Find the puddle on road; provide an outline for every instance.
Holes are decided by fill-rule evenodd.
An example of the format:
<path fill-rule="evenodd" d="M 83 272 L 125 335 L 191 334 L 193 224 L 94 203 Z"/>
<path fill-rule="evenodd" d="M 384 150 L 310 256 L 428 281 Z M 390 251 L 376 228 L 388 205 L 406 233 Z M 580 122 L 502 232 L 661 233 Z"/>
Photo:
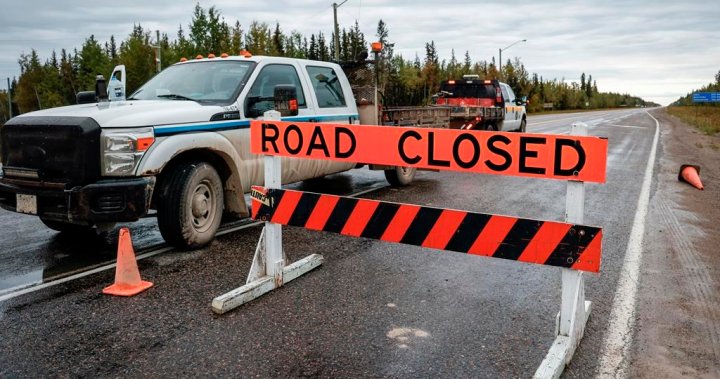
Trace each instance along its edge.
<path fill-rule="evenodd" d="M 404 349 L 408 348 L 415 343 L 429 337 L 431 335 L 429 333 L 420 329 L 401 327 L 399 328 L 395 328 L 387 332 L 386 336 L 395 342 L 399 348 Z"/>
<path fill-rule="evenodd" d="M 0 295 L 17 289 L 24 288 L 68 276 L 111 262 L 116 258 L 117 234 L 121 224 L 106 235 L 81 238 L 65 236 L 58 232 L 50 231 L 42 225 L 34 225 L 35 220 L 30 218 L 27 222 L 29 232 L 17 238 L 8 246 L 8 241 L 3 241 L 0 256 Z M 137 251 L 162 243 L 157 227 L 155 219 L 144 219 L 129 225 L 133 239 L 133 245 Z"/>

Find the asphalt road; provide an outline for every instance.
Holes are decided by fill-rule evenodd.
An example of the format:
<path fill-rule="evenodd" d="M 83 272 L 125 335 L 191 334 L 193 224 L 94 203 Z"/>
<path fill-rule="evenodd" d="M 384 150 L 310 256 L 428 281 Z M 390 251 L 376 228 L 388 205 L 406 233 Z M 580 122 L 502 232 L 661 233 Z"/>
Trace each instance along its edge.
<path fill-rule="evenodd" d="M 284 230 L 285 249 L 292 261 L 313 252 L 325 255 L 324 266 L 280 289 L 226 315 L 216 316 L 209 309 L 211 299 L 244 283 L 260 231 L 257 227 L 221 236 L 207 248 L 192 252 L 167 252 L 139 262 L 144 279 L 155 282 L 154 288 L 134 298 L 110 298 L 99 293 L 113 279 L 110 270 L 0 302 L 0 376 L 89 376 L 144 377 L 195 376 L 288 377 L 531 377 L 554 341 L 554 321 L 560 305 L 560 269 L 492 259 L 290 228 Z M 655 131 L 655 121 L 642 109 L 533 116 L 529 118 L 528 133 L 567 133 L 572 122 L 587 122 L 590 134 L 609 138 L 607 184 L 586 184 L 585 223 L 605 228 L 601 274 L 586 276 L 586 296 L 594 305 L 583 340 L 564 376 L 586 377 L 604 372 L 599 356 L 605 347 L 613 305 Z M 364 196 L 368 198 L 546 220 L 563 221 L 566 183 L 560 181 L 425 171 L 411 187 L 399 189 L 386 187 Z M 112 259 L 115 242 L 111 237 L 85 241 L 67 241 L 32 218 L 0 211 L 3 233 L 0 242 L 0 294 L 87 269 Z M 357 170 L 313 183 L 310 189 L 344 194 L 379 185 L 385 180 L 381 173 Z M 150 249 L 161 243 L 152 218 L 132 226 L 136 249 Z"/>

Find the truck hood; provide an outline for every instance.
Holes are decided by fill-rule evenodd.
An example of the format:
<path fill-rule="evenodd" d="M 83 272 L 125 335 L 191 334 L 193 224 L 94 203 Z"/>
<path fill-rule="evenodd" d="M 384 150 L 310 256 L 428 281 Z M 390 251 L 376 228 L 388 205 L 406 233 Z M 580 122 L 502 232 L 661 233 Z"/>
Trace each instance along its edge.
<path fill-rule="evenodd" d="M 236 106 L 202 105 L 194 101 L 174 100 L 133 100 L 129 101 L 123 101 L 76 105 L 55 108 L 27 113 L 16 117 L 18 122 L 23 117 L 88 117 L 94 119 L 102 128 L 148 126 L 209 121 L 214 114 L 235 110 Z"/>

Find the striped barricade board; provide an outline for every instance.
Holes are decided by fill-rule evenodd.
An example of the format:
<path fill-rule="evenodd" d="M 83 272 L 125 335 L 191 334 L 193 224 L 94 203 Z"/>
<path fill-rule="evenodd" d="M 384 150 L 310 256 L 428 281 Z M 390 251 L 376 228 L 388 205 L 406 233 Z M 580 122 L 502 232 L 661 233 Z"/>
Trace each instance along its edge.
<path fill-rule="evenodd" d="M 602 230 L 597 227 L 528 219 L 447 209 L 337 196 L 282 189 L 270 189 L 254 185 L 251 192 L 252 204 L 252 218 L 277 224 L 307 228 L 313 230 L 337 233 L 348 236 L 361 237 L 430 248 L 545 265 L 555 266 L 597 273 L 600 267 Z"/>

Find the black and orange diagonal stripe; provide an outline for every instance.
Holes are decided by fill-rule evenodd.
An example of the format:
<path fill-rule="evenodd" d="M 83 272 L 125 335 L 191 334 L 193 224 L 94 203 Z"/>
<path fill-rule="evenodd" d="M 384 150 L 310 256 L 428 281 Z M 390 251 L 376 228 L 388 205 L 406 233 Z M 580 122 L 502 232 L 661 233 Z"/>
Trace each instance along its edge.
<path fill-rule="evenodd" d="M 285 225 L 303 227 L 309 229 L 426 247 L 430 248 L 559 267 L 591 272 L 600 272 L 602 229 L 598 227 L 528 219 L 455 210 L 344 197 L 289 190 L 270 189 L 254 186 L 253 191 L 252 218 Z"/>

